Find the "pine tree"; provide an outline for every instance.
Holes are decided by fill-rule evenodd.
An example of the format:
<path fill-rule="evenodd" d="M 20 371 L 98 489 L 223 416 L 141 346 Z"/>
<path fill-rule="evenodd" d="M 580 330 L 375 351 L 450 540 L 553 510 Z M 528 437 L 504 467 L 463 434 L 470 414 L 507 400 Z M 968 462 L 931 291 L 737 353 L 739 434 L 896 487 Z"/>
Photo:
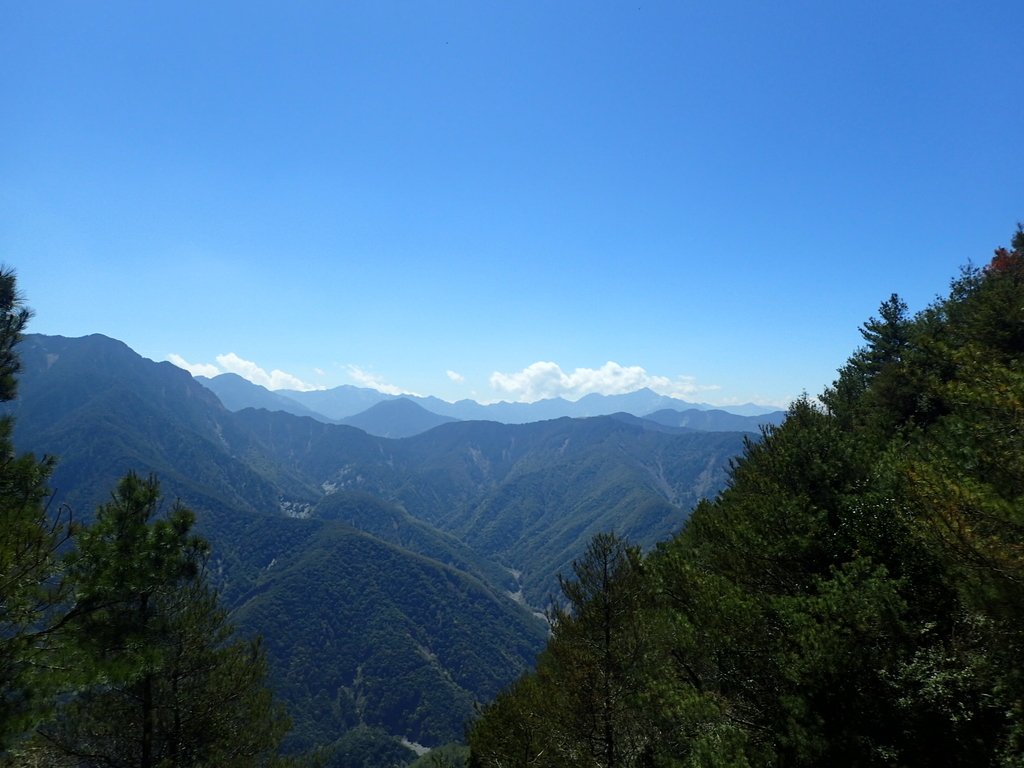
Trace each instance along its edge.
<path fill-rule="evenodd" d="M 536 673 L 525 676 L 488 706 L 470 733 L 471 765 L 483 768 L 600 766 L 611 768 L 643 765 L 649 744 L 638 701 L 646 644 L 640 616 L 642 574 L 640 552 L 611 533 L 595 535 L 583 556 L 573 563 L 573 577 L 559 577 L 566 606 L 551 611 L 552 635 L 546 650 L 539 658 Z"/>
<path fill-rule="evenodd" d="M 52 672 L 55 629 L 59 621 L 53 610 L 62 598 L 58 551 L 69 533 L 60 513 L 49 514 L 47 482 L 53 463 L 48 457 L 40 460 L 29 454 L 16 456 L 12 441 L 12 416 L 0 415 L 0 755 L 49 709 L 60 676 Z M 30 316 L 17 290 L 15 274 L 10 270 L 0 267 L 0 403 L 15 399 L 20 362 L 15 349 Z"/>
<path fill-rule="evenodd" d="M 85 673 L 83 689 L 65 705 L 56 720 L 40 729 L 46 740 L 78 766 L 149 768 L 168 766 L 256 766 L 270 764 L 289 723 L 281 707 L 273 703 L 264 683 L 267 667 L 259 644 L 232 640 L 232 628 L 205 580 L 206 543 L 192 534 L 193 513 L 178 504 L 161 516 L 158 481 L 129 474 L 122 480 L 111 501 L 99 509 L 95 523 L 81 532 L 77 551 L 70 557 L 68 575 L 74 591 L 75 641 L 69 650 Z"/>
<path fill-rule="evenodd" d="M 542 676 L 554 677 L 551 687 L 560 691 L 564 708 L 558 721 L 571 731 L 566 740 L 578 745 L 568 753 L 580 752 L 584 763 L 612 768 L 637 764 L 644 747 L 644 734 L 637 721 L 635 694 L 644 651 L 644 637 L 638 620 L 641 603 L 641 560 L 639 550 L 610 533 L 600 533 L 593 538 L 583 556 L 572 564 L 573 578 L 560 577 L 559 582 L 569 608 L 554 612 L 551 641 L 540 666 Z"/>

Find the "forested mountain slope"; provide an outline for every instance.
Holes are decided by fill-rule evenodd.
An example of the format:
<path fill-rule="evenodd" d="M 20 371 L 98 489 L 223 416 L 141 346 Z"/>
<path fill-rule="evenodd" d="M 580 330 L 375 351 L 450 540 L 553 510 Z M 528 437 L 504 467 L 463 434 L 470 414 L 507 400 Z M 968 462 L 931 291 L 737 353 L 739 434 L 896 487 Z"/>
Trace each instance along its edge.
<path fill-rule="evenodd" d="M 525 596 L 538 606 L 556 586 L 556 577 L 582 549 L 591 535 L 602 530 L 617 530 L 648 546 L 679 529 L 691 505 L 722 488 L 729 459 L 741 451 L 744 437 L 741 433 L 672 433 L 653 430 L 612 417 L 556 420 L 517 425 L 482 422 L 449 423 L 408 439 L 390 441 L 354 435 L 340 427 L 293 419 L 286 414 L 247 410 L 236 416 L 271 452 L 273 459 L 290 471 L 318 481 L 326 489 L 362 492 L 389 501 L 417 518 L 459 538 L 476 551 L 522 573 Z"/>
<path fill-rule="evenodd" d="M 26 449 L 59 457 L 53 484 L 62 499 L 86 515 L 103 500 L 129 467 L 160 474 L 165 490 L 199 506 L 209 505 L 252 512 L 277 510 L 280 497 L 314 502 L 318 490 L 296 475 L 259 461 L 260 448 L 213 395 L 176 366 L 145 360 L 120 342 L 98 335 L 77 339 L 29 334 L 19 346 L 23 369 L 20 378 L 20 395 L 14 403 L 15 440 Z"/>
<path fill-rule="evenodd" d="M 747 431 L 758 434 L 762 426 L 781 424 L 785 415 L 782 411 L 755 416 L 743 416 L 717 409 L 701 410 L 691 408 L 683 410 L 673 409 L 664 409 L 646 414 L 644 418 L 664 425 L 710 431 Z"/>
<path fill-rule="evenodd" d="M 22 345 L 24 371 L 16 407 L 16 439 L 26 449 L 60 456 L 52 481 L 57 502 L 70 504 L 84 520 L 128 469 L 161 476 L 165 497 L 181 499 L 196 511 L 198 528 L 213 543 L 212 573 L 244 632 L 263 634 L 274 682 L 297 719 L 293 747 L 329 743 L 356 724 L 376 725 L 395 735 L 437 744 L 459 736 L 474 701 L 484 699 L 529 665 L 545 634 L 543 624 L 504 594 L 512 584 L 504 570 L 423 523 L 396 519 L 387 506 L 372 499 L 356 499 L 348 512 L 307 478 L 269 459 L 262 443 L 205 389 L 173 366 L 145 361 L 119 342 L 98 336 L 81 339 L 29 336 Z M 347 521 L 377 526 L 389 514 L 386 532 L 395 545 L 355 530 Z M 326 498 L 335 502 L 321 508 L 324 520 L 301 519 Z M 320 707 L 317 691 L 329 686 L 334 707 Z M 369 437 L 356 429 L 337 427 L 355 443 Z M 505 584 L 491 584 L 490 576 L 504 576 Z M 309 689 L 305 681 L 315 678 L 321 688 Z M 401 692 L 403 704 L 388 703 Z M 325 621 L 336 629 L 325 633 Z"/>
<path fill-rule="evenodd" d="M 862 328 L 864 341 L 817 403 L 805 398 L 793 404 L 785 422 L 748 446 L 721 495 L 698 506 L 683 531 L 645 557 L 615 537 L 597 537 L 563 586 L 570 609 L 560 615 L 536 672 L 523 677 L 488 707 L 470 736 L 473 766 L 647 766 L 651 765 L 866 766 L 1010 766 L 1024 760 L 1024 231 L 1019 228 L 1009 249 L 1000 249 L 984 269 L 969 268 L 953 283 L 949 295 L 913 317 L 894 294 Z"/>
<path fill-rule="evenodd" d="M 404 441 L 373 437 L 360 430 L 285 413 L 249 409 L 233 414 L 183 370 L 141 358 L 120 342 L 100 336 L 72 339 L 29 335 L 19 347 L 24 365 L 19 399 L 13 403 L 18 446 L 59 457 L 52 480 L 56 502 L 68 504 L 85 520 L 128 470 L 158 473 L 168 505 L 176 497 L 197 511 L 197 527 L 212 543 L 211 573 L 243 631 L 263 634 L 274 681 L 296 718 L 292 746 L 329 743 L 355 726 L 375 726 L 392 734 L 435 745 L 458 737 L 475 701 L 484 701 L 528 667 L 544 639 L 546 628 L 523 603 L 541 606 L 557 583 L 555 574 L 581 552 L 592 532 L 611 528 L 650 544 L 680 528 L 693 502 L 720 489 L 729 458 L 741 450 L 743 435 L 684 433 L 626 418 L 565 419 L 522 425 L 475 422 L 450 423 Z"/>
<path fill-rule="evenodd" d="M 465 572 L 341 524 L 315 520 L 285 520 L 267 517 L 255 520 L 231 519 L 222 526 L 222 536 L 244 540 L 244 559 L 264 562 L 244 593 L 235 595 L 234 618 L 242 630 L 261 633 L 278 689 L 296 722 L 291 744 L 304 747 L 331 743 L 347 730 L 365 723 L 417 742 L 434 745 L 459 737 L 476 701 L 489 700 L 511 676 L 526 669 L 544 636 L 544 627 L 490 585 Z"/>

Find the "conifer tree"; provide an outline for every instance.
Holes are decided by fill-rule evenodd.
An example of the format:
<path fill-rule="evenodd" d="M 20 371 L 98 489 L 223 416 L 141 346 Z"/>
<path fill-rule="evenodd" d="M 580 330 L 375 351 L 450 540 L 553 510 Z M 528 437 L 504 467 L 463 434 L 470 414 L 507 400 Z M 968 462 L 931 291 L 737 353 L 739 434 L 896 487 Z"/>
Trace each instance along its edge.
<path fill-rule="evenodd" d="M 649 745 L 637 698 L 640 688 L 646 643 L 639 619 L 641 604 L 641 558 L 638 550 L 611 533 L 595 535 L 583 556 L 573 563 L 573 576 L 559 579 L 566 605 L 551 610 L 552 635 L 547 648 L 538 660 L 537 672 L 520 680 L 490 705 L 470 732 L 471 765 L 480 767 L 535 766 L 567 768 L 574 766 L 598 766 L 614 768 L 643 765 Z"/>
<path fill-rule="evenodd" d="M 52 459 L 38 460 L 30 454 L 16 455 L 12 441 L 12 416 L 0 414 L 0 755 L 48 709 L 59 677 L 53 673 L 54 629 L 57 621 L 52 609 L 63 597 L 58 572 L 58 550 L 69 533 L 60 514 L 49 515 L 47 481 L 52 468 Z M 15 348 L 31 315 L 19 295 L 13 271 L 0 267 L 0 402 L 9 402 L 16 397 L 20 362 Z"/>
<path fill-rule="evenodd" d="M 66 704 L 55 721 L 39 729 L 44 738 L 77 766 L 152 768 L 167 766 L 257 766 L 271 764 L 289 723 L 281 707 L 274 704 L 265 685 L 266 665 L 260 644 L 231 640 L 232 629 L 205 579 L 206 543 L 192 534 L 193 513 L 178 504 L 161 516 L 159 486 L 155 478 L 143 479 L 131 473 L 121 481 L 111 501 L 99 509 L 95 523 L 80 533 L 77 551 L 70 557 L 68 575 L 74 592 L 75 638 L 70 650 L 85 673 L 82 690 Z"/>
<path fill-rule="evenodd" d="M 541 667 L 551 679 L 551 689 L 559 691 L 564 706 L 558 722 L 573 733 L 565 740 L 578 742 L 576 748 L 567 752 L 581 752 L 581 763 L 613 768 L 635 764 L 644 746 L 643 732 L 637 725 L 635 691 L 643 658 L 644 640 L 638 619 L 641 602 L 641 560 L 639 550 L 611 533 L 600 533 L 593 538 L 583 556 L 573 563 L 573 578 L 560 577 L 559 582 L 569 608 L 554 612 L 551 641 Z"/>

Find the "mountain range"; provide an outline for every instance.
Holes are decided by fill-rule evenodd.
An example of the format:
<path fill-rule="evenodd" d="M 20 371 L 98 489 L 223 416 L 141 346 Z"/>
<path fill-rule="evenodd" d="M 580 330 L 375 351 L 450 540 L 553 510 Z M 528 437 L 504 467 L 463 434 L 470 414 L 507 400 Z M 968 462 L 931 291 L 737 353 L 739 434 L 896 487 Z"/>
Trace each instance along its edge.
<path fill-rule="evenodd" d="M 391 439 L 310 415 L 315 397 L 303 405 L 235 378 L 216 377 L 218 395 L 174 365 L 146 360 L 118 341 L 97 335 L 76 339 L 31 334 L 18 346 L 23 365 L 18 398 L 13 405 L 16 447 L 60 459 L 51 482 L 56 503 L 68 505 L 84 521 L 128 470 L 159 475 L 167 504 L 176 498 L 196 510 L 198 528 L 212 543 L 211 571 L 241 633 L 263 635 L 274 685 L 295 718 L 290 747 L 339 744 L 356 734 L 435 745 L 458 738 L 476 703 L 486 701 L 530 666 L 548 631 L 538 612 L 594 534 L 611 529 L 648 548 L 679 529 L 695 502 L 722 489 L 730 461 L 750 438 L 749 430 L 708 432 L 663 414 L 654 420 L 624 413 L 513 424 L 466 420 L 435 412 L 436 426 L 423 423 L 424 401 L 398 398 L 379 400 L 349 418 L 368 421 L 377 409 L 396 434 L 414 422 L 417 434 Z M 259 407 L 242 406 L 251 397 L 263 398 Z M 340 392 L 332 390 L 315 394 L 326 400 Z M 352 398 L 370 395 L 338 388 Z"/>
<path fill-rule="evenodd" d="M 688 427 L 705 431 L 743 431 L 758 432 L 761 425 L 782 423 L 786 412 L 750 404 L 720 409 L 658 394 L 647 388 L 625 394 L 613 395 L 589 394 L 575 401 L 554 398 L 528 403 L 501 402 L 484 404 L 467 399 L 452 403 L 437 398 L 408 395 L 389 395 L 373 389 L 343 385 L 332 389 L 308 391 L 284 390 L 270 391 L 231 372 L 212 377 L 196 376 L 197 380 L 216 394 L 228 409 L 260 408 L 316 418 L 327 423 L 351 424 L 380 437 L 408 437 L 453 420 L 495 421 L 508 424 L 519 424 L 565 417 L 581 418 L 626 413 L 645 418 L 658 414 L 653 420 L 664 425 Z"/>

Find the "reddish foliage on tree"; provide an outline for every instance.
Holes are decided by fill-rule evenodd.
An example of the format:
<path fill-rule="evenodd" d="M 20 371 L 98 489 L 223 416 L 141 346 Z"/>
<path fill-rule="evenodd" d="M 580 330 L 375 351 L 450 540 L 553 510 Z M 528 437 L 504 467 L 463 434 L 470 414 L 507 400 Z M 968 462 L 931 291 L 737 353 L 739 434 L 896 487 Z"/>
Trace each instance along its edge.
<path fill-rule="evenodd" d="M 1010 249 L 1003 247 L 995 249 L 993 258 L 985 271 L 998 273 L 1017 272 L 1024 270 L 1024 225 L 1018 224 L 1017 230 L 1012 239 Z"/>
<path fill-rule="evenodd" d="M 1010 251 L 1005 248 L 1002 247 L 995 249 L 993 258 L 988 266 L 988 270 L 994 272 L 1007 272 L 1020 263 L 1021 257 L 1021 253 L 1014 251 Z"/>

